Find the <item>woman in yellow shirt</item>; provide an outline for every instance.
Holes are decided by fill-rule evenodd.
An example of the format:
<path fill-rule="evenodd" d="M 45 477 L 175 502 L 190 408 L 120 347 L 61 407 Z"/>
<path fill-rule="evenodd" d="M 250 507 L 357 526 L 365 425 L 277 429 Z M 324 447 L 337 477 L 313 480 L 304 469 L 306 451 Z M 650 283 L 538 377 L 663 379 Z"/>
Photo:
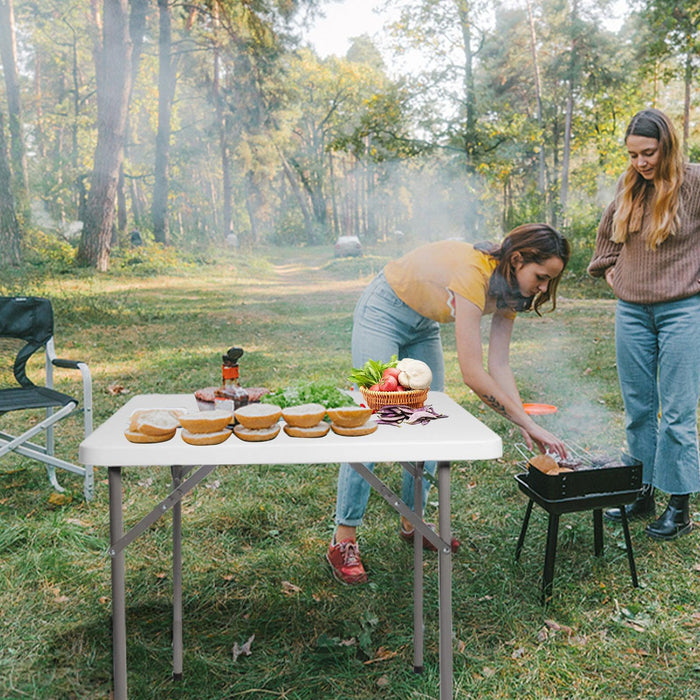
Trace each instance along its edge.
<path fill-rule="evenodd" d="M 444 361 L 440 336 L 440 323 L 455 322 L 458 358 L 464 382 L 491 408 L 520 427 L 527 445 L 566 455 L 565 444 L 525 414 L 509 361 L 509 346 L 516 312 L 533 309 L 537 313 L 549 301 L 556 307 L 556 290 L 570 255 L 569 241 L 547 224 L 527 224 L 512 230 L 500 245 L 474 245 L 459 241 L 442 241 L 424 245 L 388 264 L 363 293 L 354 312 L 352 339 L 352 363 L 361 368 L 368 359 L 387 361 L 394 355 L 422 360 L 432 369 L 432 390 L 444 391 Z M 338 481 L 336 512 L 336 531 L 326 556 L 337 579 L 348 584 L 361 583 L 367 580 L 355 536 L 364 514 L 369 496 L 370 485 L 347 464 L 341 464 Z M 487 370 L 483 364 L 480 324 L 483 315 L 492 315 Z M 401 497 L 409 507 L 413 508 L 413 478 L 405 471 Z M 411 525 L 402 519 L 401 536 L 412 540 Z M 434 474 L 436 462 L 425 464 L 426 471 Z M 428 480 L 422 498 L 426 502 Z"/>

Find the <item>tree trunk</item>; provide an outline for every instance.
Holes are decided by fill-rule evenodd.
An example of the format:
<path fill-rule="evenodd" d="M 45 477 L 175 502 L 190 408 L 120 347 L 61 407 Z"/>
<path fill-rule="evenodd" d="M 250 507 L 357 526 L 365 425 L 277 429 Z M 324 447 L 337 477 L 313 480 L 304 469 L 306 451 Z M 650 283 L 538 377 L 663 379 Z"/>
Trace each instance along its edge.
<path fill-rule="evenodd" d="M 456 0 L 459 19 L 462 36 L 464 57 L 465 57 L 463 86 L 464 94 L 465 124 L 464 142 L 467 170 L 471 171 L 473 167 L 472 159 L 475 145 L 476 127 L 476 105 L 473 70 L 473 56 L 471 44 L 472 36 L 469 0 Z"/>
<path fill-rule="evenodd" d="M 94 267 L 99 271 L 106 271 L 109 265 L 110 241 L 114 218 L 118 178 L 123 155 L 124 138 L 130 88 L 132 47 L 128 27 L 128 0 L 103 0 L 104 21 L 103 42 L 96 67 L 97 83 L 97 141 L 85 220 L 77 257 L 77 263 Z"/>
<path fill-rule="evenodd" d="M 564 143 L 562 158 L 562 169 L 560 191 L 560 212 L 565 221 L 568 200 L 569 178 L 571 143 L 572 124 L 574 104 L 574 94 L 577 80 L 578 50 L 576 33 L 578 18 L 578 0 L 574 0 L 572 8 L 572 37 L 570 51 L 570 61 L 568 81 L 568 89 L 565 120 Z"/>
<path fill-rule="evenodd" d="M 687 157 L 689 148 L 690 118 L 691 92 L 693 80 L 693 55 L 691 49 L 688 48 L 685 59 L 684 82 L 685 91 L 684 96 L 683 138 L 682 148 L 683 155 Z"/>
<path fill-rule="evenodd" d="M 305 235 L 307 240 L 313 239 L 313 223 L 310 211 L 302 189 L 299 185 L 294 169 L 290 165 L 281 150 L 277 148 L 279 154 L 283 169 L 294 195 L 299 205 L 304 221 Z"/>
<path fill-rule="evenodd" d="M 17 64 L 17 58 L 13 4 L 13 0 L 0 0 L 0 55 L 2 59 L 9 121 L 10 145 L 10 159 L 14 194 L 19 210 L 27 222 L 29 219 L 29 194 L 25 148 L 22 132 L 22 121 L 20 91 Z"/>
<path fill-rule="evenodd" d="M 538 188 L 541 194 L 545 194 L 545 159 L 544 128 L 542 110 L 542 104 L 539 63 L 537 54 L 536 35 L 534 16 L 532 10 L 531 0 L 527 0 L 527 7 L 529 22 L 531 51 L 533 62 L 534 81 L 536 100 L 536 115 L 538 126 L 540 132 L 538 162 Z"/>
<path fill-rule="evenodd" d="M 220 55 L 218 41 L 214 47 L 214 62 L 212 88 L 219 139 L 219 143 L 222 172 L 222 229 L 221 233 L 224 240 L 232 231 L 232 192 L 230 156 L 228 145 L 228 132 L 229 122 L 224 112 L 224 98 L 221 93 L 220 80 Z M 214 5 L 214 16 L 215 28 L 219 27 L 218 6 Z"/>
<path fill-rule="evenodd" d="M 117 228 L 119 232 L 125 233 L 128 225 L 128 213 L 126 189 L 126 180 L 124 168 L 129 156 L 129 147 L 131 130 L 129 120 L 129 106 L 131 102 L 131 96 L 139 68 L 146 24 L 148 5 L 149 0 L 130 0 L 129 33 L 132 44 L 131 74 L 127 112 L 127 118 L 125 127 L 123 156 L 119 174 L 117 194 Z M 117 244 L 116 235 L 112 241 L 113 245 Z"/>
<path fill-rule="evenodd" d="M 171 116 L 176 80 L 176 65 L 171 54 L 172 43 L 171 36 L 171 12 L 168 0 L 158 0 L 159 14 L 159 67 L 158 90 L 158 127 L 156 136 L 155 173 L 152 207 L 153 228 L 155 240 L 165 245 L 169 244 L 168 199 L 169 182 L 168 178 L 169 150 L 171 131 Z"/>
<path fill-rule="evenodd" d="M 21 241 L 20 230 L 15 212 L 11 181 L 11 174 L 4 134 L 4 122 L 2 113 L 0 110 L 0 267 L 20 264 Z"/>

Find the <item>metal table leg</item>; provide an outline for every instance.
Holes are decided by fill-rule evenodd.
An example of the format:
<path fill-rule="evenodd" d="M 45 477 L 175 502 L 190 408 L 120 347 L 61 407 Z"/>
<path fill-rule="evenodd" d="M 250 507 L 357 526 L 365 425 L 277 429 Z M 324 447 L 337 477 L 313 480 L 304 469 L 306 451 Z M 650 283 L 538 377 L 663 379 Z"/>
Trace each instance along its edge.
<path fill-rule="evenodd" d="M 172 531 L 173 553 L 173 568 L 172 572 L 173 582 L 173 626 L 172 633 L 173 655 L 173 680 L 181 680 L 183 671 L 183 628 L 182 605 L 182 533 L 181 529 L 182 519 L 181 499 L 172 506 L 173 522 Z M 173 492 L 179 487 L 182 481 L 182 467 L 172 465 L 171 469 Z"/>
<path fill-rule="evenodd" d="M 625 539 L 627 555 L 629 566 L 633 584 L 633 587 L 638 587 L 638 581 L 630 534 L 627 515 L 624 506 L 620 506 L 621 520 Z"/>
<path fill-rule="evenodd" d="M 126 632 L 125 609 L 125 555 L 122 549 L 115 550 L 111 547 L 112 620 L 114 700 L 127 700 Z M 120 467 L 108 467 L 109 495 L 110 531 L 110 539 L 112 546 L 123 537 L 122 488 L 122 476 Z"/>
<path fill-rule="evenodd" d="M 442 544 L 438 552 L 439 614 L 439 656 L 440 678 L 440 700 L 452 700 L 453 696 L 452 603 L 452 554 L 451 543 L 450 462 L 438 462 L 437 467 L 438 478 L 439 532 Z"/>
<path fill-rule="evenodd" d="M 423 673 L 424 636 L 423 593 L 423 537 L 414 529 L 413 547 L 414 551 L 414 672 Z M 419 518 L 423 518 L 422 501 L 422 479 L 424 463 L 417 463 L 414 478 L 414 511 Z"/>
<path fill-rule="evenodd" d="M 594 552 L 595 556 L 602 556 L 603 552 L 603 528 L 602 509 L 597 508 L 593 510 L 594 536 Z"/>
<path fill-rule="evenodd" d="M 542 592 L 542 604 L 552 595 L 555 557 L 556 553 L 559 519 L 559 515 L 555 513 L 549 513 L 548 529 L 545 562 L 544 566 Z"/>

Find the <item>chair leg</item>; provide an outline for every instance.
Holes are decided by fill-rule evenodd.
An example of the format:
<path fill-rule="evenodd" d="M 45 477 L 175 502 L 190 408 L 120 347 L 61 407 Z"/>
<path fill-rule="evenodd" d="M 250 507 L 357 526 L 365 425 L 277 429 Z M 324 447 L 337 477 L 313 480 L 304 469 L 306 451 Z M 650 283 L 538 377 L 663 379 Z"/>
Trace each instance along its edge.
<path fill-rule="evenodd" d="M 56 470 L 54 466 L 50 465 L 46 465 L 46 469 L 50 483 L 56 491 L 61 493 L 65 492 L 65 488 L 61 486 L 58 482 L 56 475 Z"/>

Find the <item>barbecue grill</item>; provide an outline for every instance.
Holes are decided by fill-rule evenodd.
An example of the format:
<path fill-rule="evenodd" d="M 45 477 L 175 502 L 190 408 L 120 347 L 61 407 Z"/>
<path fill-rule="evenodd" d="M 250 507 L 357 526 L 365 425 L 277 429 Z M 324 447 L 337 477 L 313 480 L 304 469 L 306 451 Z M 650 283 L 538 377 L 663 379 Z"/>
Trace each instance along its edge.
<path fill-rule="evenodd" d="M 552 595 L 555 557 L 560 514 L 592 510 L 594 530 L 594 552 L 597 557 L 603 554 L 603 535 L 602 510 L 609 507 L 620 507 L 628 561 L 633 585 L 638 588 L 638 582 L 627 518 L 624 505 L 634 501 L 642 488 L 642 463 L 624 454 L 620 460 L 595 456 L 580 447 L 566 445 L 570 456 L 565 460 L 558 460 L 558 464 L 566 470 L 559 473 L 549 474 L 541 471 L 530 464 L 531 456 L 522 445 L 516 445 L 524 460 L 521 464 L 522 472 L 515 476 L 519 489 L 529 498 L 515 553 L 516 561 L 520 557 L 534 502 L 549 514 L 548 530 L 542 584 L 541 599 L 543 603 Z"/>

